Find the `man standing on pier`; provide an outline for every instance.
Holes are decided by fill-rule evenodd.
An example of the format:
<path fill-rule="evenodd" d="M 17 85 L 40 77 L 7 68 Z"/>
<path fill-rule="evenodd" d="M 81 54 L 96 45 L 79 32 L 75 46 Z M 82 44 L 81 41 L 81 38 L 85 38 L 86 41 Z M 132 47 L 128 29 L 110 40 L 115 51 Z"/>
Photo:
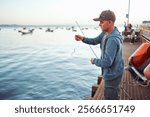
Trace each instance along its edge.
<path fill-rule="evenodd" d="M 102 31 L 96 38 L 90 38 L 84 37 L 80 35 L 75 35 L 75 39 L 78 41 L 81 41 L 87 44 L 95 45 L 100 44 L 101 52 L 102 53 L 100 59 L 96 58 L 91 58 L 91 63 L 96 65 L 97 66 L 102 68 L 102 74 L 104 78 L 105 83 L 104 90 L 104 99 L 107 100 L 116 100 L 120 99 L 120 86 L 124 69 L 124 64 L 122 56 L 122 36 L 121 36 L 119 31 L 118 30 L 114 25 L 116 18 L 114 12 L 110 10 L 106 10 L 102 12 L 98 18 L 92 19 L 95 21 L 99 21 L 99 26 L 101 27 Z"/>

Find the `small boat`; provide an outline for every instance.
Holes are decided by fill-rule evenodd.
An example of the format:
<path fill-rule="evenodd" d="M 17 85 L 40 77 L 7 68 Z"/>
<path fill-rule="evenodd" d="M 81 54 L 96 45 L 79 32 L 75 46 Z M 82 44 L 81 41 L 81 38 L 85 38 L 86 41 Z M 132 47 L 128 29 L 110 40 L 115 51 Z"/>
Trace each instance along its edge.
<path fill-rule="evenodd" d="M 19 31 L 22 35 L 31 34 L 33 33 L 34 29 L 30 29 L 28 30 L 24 29 L 22 30 L 18 30 L 18 33 Z"/>
<path fill-rule="evenodd" d="M 48 29 L 44 32 L 53 32 L 55 31 L 49 28 L 46 28 Z"/>

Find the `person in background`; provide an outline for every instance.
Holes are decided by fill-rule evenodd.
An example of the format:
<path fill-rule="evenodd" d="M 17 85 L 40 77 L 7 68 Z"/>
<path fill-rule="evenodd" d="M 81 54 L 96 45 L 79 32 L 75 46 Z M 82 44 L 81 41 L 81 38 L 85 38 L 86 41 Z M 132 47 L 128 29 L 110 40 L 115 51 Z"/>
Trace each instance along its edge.
<path fill-rule="evenodd" d="M 127 31 L 127 25 L 125 21 L 124 24 L 124 31 Z"/>
<path fill-rule="evenodd" d="M 127 31 L 130 32 L 130 35 L 128 35 L 129 40 L 130 38 L 132 45 L 135 41 L 135 32 L 133 28 L 132 30 L 132 24 L 129 23 L 127 26 Z"/>
<path fill-rule="evenodd" d="M 120 91 L 120 87 L 122 79 L 122 77 L 124 69 L 124 64 L 122 56 L 122 42 L 123 40 L 121 35 L 117 28 L 114 25 L 116 18 L 114 12 L 110 10 L 105 10 L 104 9 L 98 18 L 92 19 L 95 21 L 99 21 L 99 26 L 101 27 L 102 31 L 97 37 L 93 38 L 89 38 L 79 35 L 75 35 L 75 40 L 85 42 L 83 43 L 94 45 L 100 44 L 101 51 L 101 55 L 100 58 L 91 58 L 91 64 L 101 67 L 105 85 L 104 88 L 104 99 L 109 100 L 116 100 L 120 99 L 120 95 L 119 97 Z"/>

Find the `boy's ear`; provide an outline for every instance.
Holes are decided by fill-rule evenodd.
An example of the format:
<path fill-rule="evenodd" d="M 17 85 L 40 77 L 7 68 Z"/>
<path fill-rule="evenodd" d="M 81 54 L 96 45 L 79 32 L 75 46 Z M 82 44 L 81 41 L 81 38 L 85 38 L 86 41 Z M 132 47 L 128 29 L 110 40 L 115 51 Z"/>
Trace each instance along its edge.
<path fill-rule="evenodd" d="M 109 24 L 113 23 L 113 21 L 109 20 Z"/>
<path fill-rule="evenodd" d="M 109 24 L 111 23 L 111 20 L 108 20 Z"/>

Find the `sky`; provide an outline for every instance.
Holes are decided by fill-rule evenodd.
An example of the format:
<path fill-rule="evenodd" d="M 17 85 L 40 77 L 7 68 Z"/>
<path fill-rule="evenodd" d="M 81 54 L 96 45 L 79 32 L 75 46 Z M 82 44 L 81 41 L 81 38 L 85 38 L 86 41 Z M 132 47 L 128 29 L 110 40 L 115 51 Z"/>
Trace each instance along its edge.
<path fill-rule="evenodd" d="M 116 23 L 119 24 L 124 24 L 124 21 L 127 21 L 126 15 L 128 12 L 128 4 L 129 0 L 0 0 L 0 24 L 8 24 L 37 25 L 41 25 L 62 24 L 72 24 L 76 21 L 77 21 L 83 24 L 92 24 L 96 23 L 91 19 L 98 17 L 100 13 L 104 10 L 108 10 L 109 9 L 113 11 L 116 15 Z M 139 24 L 141 24 L 143 20 L 150 20 L 150 16 L 149 12 L 150 10 L 149 3 L 150 5 L 150 0 L 130 0 L 130 20 L 129 18 L 130 23 Z"/>

